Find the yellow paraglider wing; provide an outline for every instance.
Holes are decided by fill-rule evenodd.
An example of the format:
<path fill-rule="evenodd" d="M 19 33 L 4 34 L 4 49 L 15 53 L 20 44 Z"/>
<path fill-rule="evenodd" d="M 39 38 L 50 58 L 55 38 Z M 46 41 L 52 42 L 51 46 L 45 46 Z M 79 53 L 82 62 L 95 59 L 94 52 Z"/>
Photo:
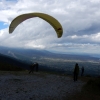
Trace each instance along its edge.
<path fill-rule="evenodd" d="M 38 17 L 45 20 L 46 21 L 54 28 L 57 34 L 57 35 L 59 39 L 62 35 L 63 34 L 63 30 L 61 24 L 53 17 L 47 14 L 41 13 L 29 13 L 27 14 L 23 14 L 15 18 L 11 23 L 9 27 L 9 33 L 12 33 L 17 26 L 21 23 L 27 19 L 35 17 Z"/>

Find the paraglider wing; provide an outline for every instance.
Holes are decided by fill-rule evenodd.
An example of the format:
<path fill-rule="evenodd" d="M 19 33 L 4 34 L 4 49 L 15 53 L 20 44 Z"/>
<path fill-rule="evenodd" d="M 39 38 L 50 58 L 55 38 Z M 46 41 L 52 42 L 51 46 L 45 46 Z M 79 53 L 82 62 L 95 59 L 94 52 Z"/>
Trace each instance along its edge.
<path fill-rule="evenodd" d="M 47 14 L 41 13 L 29 13 L 27 14 L 23 14 L 19 16 L 16 17 L 11 23 L 9 27 L 9 33 L 12 33 L 19 24 L 26 20 L 30 18 L 37 17 L 38 17 L 48 22 L 55 30 L 57 34 L 58 38 L 60 38 L 62 36 L 63 32 L 63 30 L 61 24 L 53 17 Z"/>

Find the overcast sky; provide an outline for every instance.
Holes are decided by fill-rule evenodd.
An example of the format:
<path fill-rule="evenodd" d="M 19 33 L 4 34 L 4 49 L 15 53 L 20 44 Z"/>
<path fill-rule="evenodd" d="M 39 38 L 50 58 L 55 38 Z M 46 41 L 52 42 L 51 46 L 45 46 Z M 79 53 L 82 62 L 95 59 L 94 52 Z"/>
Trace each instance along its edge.
<path fill-rule="evenodd" d="M 0 46 L 15 47 L 28 48 L 43 49 L 47 50 L 60 52 L 65 53 L 95 53 L 100 54 L 100 0 L 0 0 Z M 12 34 L 9 34 L 8 29 L 9 31 L 9 26 L 12 20 L 16 17 L 21 14 L 27 13 L 31 13 L 33 12 L 40 12 L 48 14 L 56 18 L 61 24 L 63 28 L 63 35 L 61 38 L 57 38 L 56 32 L 55 31 L 50 24 L 43 20 L 39 18 L 32 18 L 25 21 L 19 25 L 17 27 Z"/>

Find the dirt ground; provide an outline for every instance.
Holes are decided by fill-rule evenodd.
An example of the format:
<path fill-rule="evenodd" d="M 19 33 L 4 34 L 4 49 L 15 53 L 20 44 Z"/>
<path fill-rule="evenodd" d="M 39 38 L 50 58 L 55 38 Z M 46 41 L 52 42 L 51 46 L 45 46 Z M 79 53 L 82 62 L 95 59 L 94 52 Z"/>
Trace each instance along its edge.
<path fill-rule="evenodd" d="M 2 74 L 0 74 L 0 100 L 63 100 L 63 98 L 68 96 L 68 97 L 78 92 L 80 92 L 82 87 L 86 82 L 81 81 L 79 80 L 76 82 L 74 82 L 72 78 L 67 76 L 62 75 L 50 74 L 43 73 L 39 72 L 35 73 L 37 72 L 31 74 L 19 72 L 22 74 L 17 73 L 15 74 L 7 72 L 8 73 L 2 72 Z"/>

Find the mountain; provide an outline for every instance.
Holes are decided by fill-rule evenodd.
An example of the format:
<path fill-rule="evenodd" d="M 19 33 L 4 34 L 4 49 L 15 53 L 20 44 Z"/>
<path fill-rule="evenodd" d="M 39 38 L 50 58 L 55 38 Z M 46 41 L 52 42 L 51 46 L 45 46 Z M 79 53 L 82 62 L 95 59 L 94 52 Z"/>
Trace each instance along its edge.
<path fill-rule="evenodd" d="M 93 57 L 89 55 L 83 55 L 67 54 L 60 54 L 54 53 L 44 50 L 27 49 L 17 48 L 0 47 L 0 65 L 1 63 L 0 68 L 2 64 L 6 66 L 6 65 L 10 65 L 16 67 L 14 66 L 26 69 L 29 69 L 30 64 L 36 62 L 40 63 L 39 64 L 39 70 L 48 71 L 58 72 L 61 73 L 65 73 L 69 74 L 72 73 L 74 66 L 76 62 L 79 63 L 80 69 L 82 65 L 83 67 L 84 65 L 87 70 L 85 71 L 87 75 L 88 74 L 97 74 L 99 69 L 98 69 L 100 58 L 96 57 Z"/>
<path fill-rule="evenodd" d="M 66 60 L 64 59 L 69 60 L 76 60 L 89 61 L 87 60 L 91 61 L 90 60 L 94 61 L 98 61 L 99 59 L 100 58 L 89 56 L 91 55 L 77 55 L 73 54 L 75 55 L 71 54 L 59 54 L 50 52 L 45 50 L 41 50 L 29 49 L 15 48 L 1 47 L 0 48 L 0 53 L 14 58 L 22 60 L 28 62 L 26 61 L 30 62 L 28 61 L 34 61 L 36 59 L 43 59 L 46 58 L 44 59 L 49 58 L 53 59 L 51 58 L 56 59 L 62 59 Z"/>
<path fill-rule="evenodd" d="M 28 68 L 29 64 L 26 63 L 21 61 L 21 60 L 16 59 L 12 57 L 1 54 L 0 55 L 0 71 L 2 69 L 6 69 L 4 70 L 9 69 L 9 70 L 12 69 L 10 70 L 14 69 L 17 70 L 15 69 L 23 70 Z"/>
<path fill-rule="evenodd" d="M 20 60 L 16 59 L 12 57 L 10 57 L 6 55 L 0 54 L 0 70 L 11 71 L 16 71 L 27 70 L 25 69 L 29 70 L 31 68 L 29 67 L 31 63 L 27 63 Z M 58 69 L 47 67 L 49 66 L 43 65 L 39 65 L 39 71 L 44 71 L 53 72 L 57 72 L 62 73 L 63 71 Z"/>

